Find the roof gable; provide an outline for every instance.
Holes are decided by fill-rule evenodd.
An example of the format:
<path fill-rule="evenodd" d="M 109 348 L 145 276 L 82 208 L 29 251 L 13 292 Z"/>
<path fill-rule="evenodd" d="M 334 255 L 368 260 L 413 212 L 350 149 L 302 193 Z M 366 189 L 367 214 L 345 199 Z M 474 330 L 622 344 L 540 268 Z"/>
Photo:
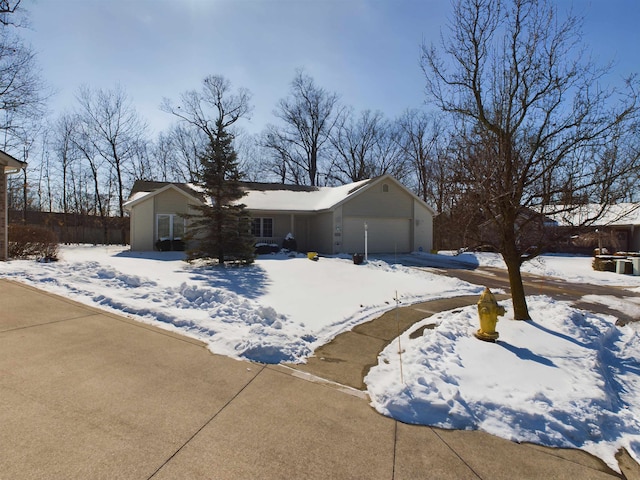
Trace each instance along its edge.
<path fill-rule="evenodd" d="M 138 180 L 134 184 L 128 200 L 123 205 L 125 209 L 129 210 L 136 205 L 145 201 L 168 190 L 174 190 L 187 198 L 194 204 L 202 204 L 203 200 L 198 192 L 192 189 L 188 184 L 184 184 L 165 182 L 160 182 L 142 181 Z"/>
<path fill-rule="evenodd" d="M 417 201 L 425 206 L 431 214 L 435 214 L 434 210 L 397 180 L 388 173 L 377 178 L 364 180 L 334 187 L 324 187 L 252 182 L 240 182 L 247 194 L 237 202 L 244 204 L 248 210 L 259 211 L 304 212 L 312 213 L 334 209 L 367 190 L 385 181 L 392 182 Z M 128 209 L 141 202 L 170 188 L 176 189 L 181 193 L 191 198 L 196 203 L 205 203 L 205 197 L 202 191 L 195 185 L 180 183 L 142 181 L 138 180 L 134 184 L 129 199 L 123 206 Z"/>
<path fill-rule="evenodd" d="M 347 196 L 333 206 L 336 207 L 343 204 L 356 196 L 361 194 L 367 190 L 386 182 L 392 182 L 398 187 L 429 210 L 432 215 L 436 214 L 435 210 L 411 191 L 394 177 L 389 174 L 385 174 L 366 181 L 349 191 Z M 349 185 L 355 185 L 354 183 Z"/>

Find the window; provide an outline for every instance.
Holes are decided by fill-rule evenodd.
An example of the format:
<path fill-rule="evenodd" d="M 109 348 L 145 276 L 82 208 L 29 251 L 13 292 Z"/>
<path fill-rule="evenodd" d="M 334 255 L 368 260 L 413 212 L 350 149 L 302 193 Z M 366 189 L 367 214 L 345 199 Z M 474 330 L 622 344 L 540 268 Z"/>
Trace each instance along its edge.
<path fill-rule="evenodd" d="M 385 193 L 389 192 L 389 185 L 385 183 L 385 184 L 382 185 L 382 192 Z"/>
<path fill-rule="evenodd" d="M 158 214 L 156 218 L 156 227 L 158 240 L 180 240 L 183 238 L 185 231 L 185 219 L 175 214 Z"/>
<path fill-rule="evenodd" d="M 264 237 L 268 238 L 273 237 L 273 218 L 253 218 L 251 224 L 251 232 L 254 237 Z"/>

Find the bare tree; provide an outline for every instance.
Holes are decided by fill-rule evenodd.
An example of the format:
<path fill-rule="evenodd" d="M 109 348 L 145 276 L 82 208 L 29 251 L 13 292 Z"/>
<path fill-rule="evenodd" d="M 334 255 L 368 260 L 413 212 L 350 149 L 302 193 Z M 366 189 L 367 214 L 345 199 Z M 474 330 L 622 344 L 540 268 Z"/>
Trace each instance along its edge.
<path fill-rule="evenodd" d="M 377 176 L 385 174 L 390 174 L 403 183 L 409 183 L 412 173 L 412 165 L 408 161 L 401 143 L 402 139 L 402 133 L 396 122 L 385 120 L 376 144 L 375 153 L 376 160 L 373 175 Z"/>
<path fill-rule="evenodd" d="M 235 138 L 235 147 L 238 157 L 239 167 L 247 181 L 256 182 L 266 182 L 273 178 L 269 173 L 266 162 L 268 154 L 261 144 L 261 134 L 253 134 L 243 133 Z"/>
<path fill-rule="evenodd" d="M 184 124 L 177 124 L 172 126 L 165 138 L 159 139 L 158 146 L 164 145 L 164 150 L 162 154 L 167 156 L 167 166 L 165 170 L 169 178 L 174 181 L 195 183 L 202 170 L 202 166 L 198 159 L 200 154 L 204 149 L 208 140 L 208 137 L 204 130 L 199 128 L 190 128 Z"/>
<path fill-rule="evenodd" d="M 20 8 L 21 0 L 0 0 L 0 24 L 3 26 L 20 26 L 23 20 L 23 16 Z"/>
<path fill-rule="evenodd" d="M 20 36 L 19 28 L 25 24 L 26 18 L 18 0 L 2 0 L 0 4 L 0 135 L 0 140 L 3 150 L 12 152 L 16 157 L 26 162 L 25 156 L 31 148 L 24 150 L 21 139 L 32 136 L 29 132 L 36 131 L 44 110 L 47 94 L 37 68 L 35 53 L 25 44 Z M 22 177 L 15 176 L 9 180 L 10 201 L 14 203 L 14 208 L 19 204 L 24 217 L 31 201 L 28 190 L 27 171 L 23 168 Z M 22 194 L 15 194 L 19 189 Z"/>
<path fill-rule="evenodd" d="M 279 101 L 275 114 L 283 123 L 278 126 L 269 125 L 263 138 L 265 147 L 271 150 L 274 158 L 281 166 L 280 171 L 284 179 L 300 184 L 317 185 L 319 178 L 321 171 L 322 162 L 326 157 L 323 150 L 340 115 L 341 111 L 338 102 L 338 95 L 317 86 L 314 80 L 302 70 L 298 70 L 291 84 L 289 96 Z"/>
<path fill-rule="evenodd" d="M 60 201 L 60 205 L 64 214 L 69 213 L 69 182 L 72 165 L 77 158 L 77 150 L 73 145 L 73 136 L 77 129 L 77 117 L 69 113 L 62 113 L 55 122 L 53 129 L 52 150 L 59 166 L 59 172 L 61 175 L 61 186 L 62 188 Z"/>
<path fill-rule="evenodd" d="M 331 170 L 331 176 L 344 182 L 355 182 L 372 177 L 375 169 L 375 161 L 374 152 L 378 139 L 381 134 L 383 116 L 381 112 L 373 112 L 365 109 L 355 121 L 353 111 L 345 114 L 337 125 L 331 138 L 331 142 L 334 148 L 335 155 Z"/>
<path fill-rule="evenodd" d="M 191 90 L 183 93 L 180 97 L 180 101 L 177 105 L 165 97 L 161 106 L 161 110 L 172 114 L 182 120 L 185 124 L 195 128 L 206 135 L 208 142 L 215 140 L 218 134 L 218 121 L 222 122 L 221 126 L 228 131 L 239 119 L 248 117 L 252 108 L 250 104 L 251 94 L 247 89 L 241 88 L 235 93 L 231 93 L 231 83 L 221 75 L 210 75 L 204 79 L 201 91 Z"/>
<path fill-rule="evenodd" d="M 47 99 L 50 94 L 40 76 L 36 61 L 36 55 L 29 46 L 25 44 L 19 34 L 19 27 L 23 25 L 24 16 L 20 6 L 20 1 L 13 1 L 5 0 L 0 2 L 0 110 L 3 114 L 0 120 L 0 129 L 4 134 L 3 141 L 5 148 L 10 148 L 14 142 L 10 138 L 19 136 L 28 125 L 35 123 L 42 117 Z"/>
<path fill-rule="evenodd" d="M 82 126 L 84 140 L 91 142 L 93 149 L 93 153 L 98 155 L 110 165 L 116 185 L 118 202 L 118 215 L 123 218 L 124 212 L 125 193 L 130 180 L 134 176 L 134 169 L 135 163 L 141 153 L 140 147 L 145 141 L 146 125 L 139 116 L 132 104 L 124 89 L 120 86 L 116 86 L 113 90 L 93 90 L 87 87 L 81 87 L 77 96 L 79 104 L 79 115 Z"/>
<path fill-rule="evenodd" d="M 423 45 L 421 58 L 429 96 L 442 111 L 453 114 L 460 127 L 455 135 L 466 142 L 466 157 L 460 165 L 461 177 L 468 187 L 474 189 L 482 213 L 494 226 L 498 236 L 498 247 L 508 268 L 515 319 L 528 319 L 529 315 L 520 270 L 522 262 L 538 253 L 540 245 L 530 251 L 524 236 L 528 221 L 540 224 L 541 215 L 529 215 L 531 211 L 541 212 L 546 204 L 557 201 L 569 179 L 575 191 L 590 192 L 598 180 L 593 173 L 604 171 L 603 157 L 587 155 L 588 150 L 604 143 L 611 128 L 623 125 L 635 112 L 635 93 L 630 90 L 627 97 L 615 99 L 615 91 L 600 86 L 607 68 L 598 68 L 584 58 L 578 18 L 570 14 L 563 19 L 558 18 L 557 9 L 547 0 L 456 0 L 448 33 L 443 36 L 439 51 L 435 46 Z M 622 176 L 633 164 L 605 166 L 615 168 L 614 177 Z"/>
<path fill-rule="evenodd" d="M 104 169 L 105 160 L 98 152 L 91 132 L 87 130 L 87 125 L 81 121 L 77 121 L 77 128 L 72 137 L 73 146 L 77 150 L 88 167 L 90 171 L 90 177 L 86 179 L 81 173 L 74 179 L 81 183 L 77 184 L 76 197 L 80 203 L 79 212 L 84 213 L 98 215 L 100 216 L 103 228 L 103 242 L 107 244 L 109 207 L 111 200 L 111 179 L 108 171 Z M 87 189 L 82 187 L 82 182 L 86 187 L 89 181 L 91 182 L 93 191 L 92 202 L 92 207 L 89 207 L 89 203 L 84 201 L 86 196 L 82 193 Z M 86 205 L 86 211 L 83 211 L 82 205 Z"/>
<path fill-rule="evenodd" d="M 415 177 L 417 195 L 427 202 L 434 204 L 437 208 L 441 208 L 439 194 L 434 192 L 434 188 L 438 187 L 440 180 L 434 173 L 438 168 L 440 144 L 444 135 L 440 120 L 435 115 L 431 115 L 421 110 L 411 109 L 404 112 L 397 121 L 397 125 L 399 132 L 397 139 L 407 162 L 411 165 L 412 171 Z"/>

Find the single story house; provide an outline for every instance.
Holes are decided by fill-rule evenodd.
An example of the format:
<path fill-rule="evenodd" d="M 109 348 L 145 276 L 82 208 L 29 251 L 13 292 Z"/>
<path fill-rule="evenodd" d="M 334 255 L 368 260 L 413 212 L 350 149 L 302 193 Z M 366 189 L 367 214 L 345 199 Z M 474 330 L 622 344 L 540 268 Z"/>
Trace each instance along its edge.
<path fill-rule="evenodd" d="M 0 261 L 8 260 L 8 211 L 7 188 L 7 174 L 16 173 L 26 167 L 26 163 L 20 161 L 0 150 Z"/>
<path fill-rule="evenodd" d="M 589 204 L 572 206 L 560 205 L 550 205 L 544 208 L 542 214 L 532 209 L 524 209 L 517 220 L 521 244 L 525 246 L 535 246 L 542 242 L 546 251 L 568 253 L 592 254 L 595 249 L 605 249 L 610 252 L 640 252 L 640 203 L 621 203 L 612 205 Z M 499 248 L 499 237 L 492 221 L 486 221 L 479 225 L 480 239 L 479 244 Z"/>
<path fill-rule="evenodd" d="M 587 204 L 566 210 L 563 206 L 549 206 L 546 211 L 546 215 L 551 221 L 550 226 L 560 232 L 565 231 L 568 250 L 572 247 L 583 247 L 591 251 L 596 248 L 605 248 L 612 252 L 640 252 L 640 203 L 621 203 L 607 206 L 596 204 Z"/>
<path fill-rule="evenodd" d="M 336 187 L 316 187 L 261 183 L 243 183 L 246 194 L 241 200 L 252 217 L 252 232 L 257 242 L 281 245 L 288 233 L 294 236 L 299 251 L 313 251 L 325 254 L 365 253 L 365 229 L 367 234 L 367 252 L 372 253 L 398 253 L 419 250 L 430 251 L 432 246 L 434 210 L 389 174 Z M 176 183 L 136 181 L 125 207 L 130 213 L 130 228 L 131 249 L 135 251 L 153 251 L 158 240 L 180 240 L 189 227 L 188 222 L 182 215 L 197 213 L 193 206 L 203 204 L 206 200 L 196 186 Z"/>

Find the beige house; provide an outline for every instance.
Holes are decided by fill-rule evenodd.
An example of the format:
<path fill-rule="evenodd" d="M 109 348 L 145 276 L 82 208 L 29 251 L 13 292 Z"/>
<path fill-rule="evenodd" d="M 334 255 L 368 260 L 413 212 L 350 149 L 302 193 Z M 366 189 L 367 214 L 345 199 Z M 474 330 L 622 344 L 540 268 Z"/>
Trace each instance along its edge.
<path fill-rule="evenodd" d="M 337 187 L 313 187 L 258 183 L 243 183 L 247 193 L 242 200 L 252 217 L 252 232 L 257 242 L 279 245 L 289 233 L 295 237 L 299 251 L 314 251 L 325 254 L 364 253 L 366 229 L 368 253 L 398 253 L 418 250 L 429 251 L 432 247 L 434 210 L 389 174 L 378 177 Z M 180 215 L 195 213 L 193 206 L 206 201 L 193 185 L 138 181 L 134 186 L 125 207 L 131 215 L 131 249 L 135 251 L 153 250 L 158 240 L 180 240 L 189 227 L 187 220 Z"/>
<path fill-rule="evenodd" d="M 8 259 L 8 216 L 7 193 L 7 174 L 15 173 L 26 167 L 26 163 L 19 161 L 11 156 L 0 150 L 0 262 Z"/>

